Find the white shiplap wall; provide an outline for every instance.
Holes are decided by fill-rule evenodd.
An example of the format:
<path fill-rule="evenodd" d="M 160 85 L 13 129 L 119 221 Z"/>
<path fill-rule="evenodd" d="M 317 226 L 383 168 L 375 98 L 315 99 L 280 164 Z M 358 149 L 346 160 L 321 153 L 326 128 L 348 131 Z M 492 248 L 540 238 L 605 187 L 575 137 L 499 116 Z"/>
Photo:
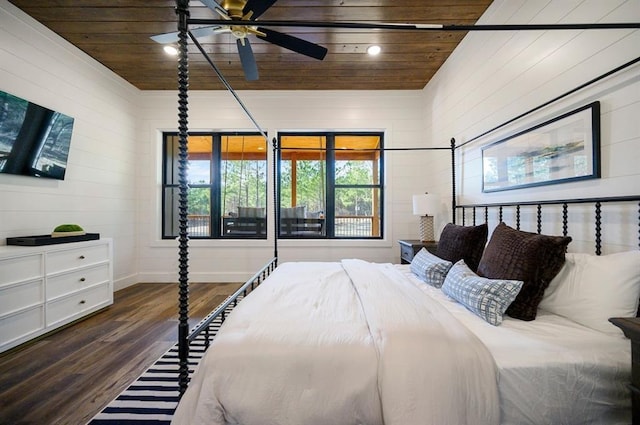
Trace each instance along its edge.
<path fill-rule="evenodd" d="M 161 132 L 177 128 L 177 94 L 169 92 L 140 92 L 27 16 L 5 0 L 0 0 L 0 89 L 73 116 L 76 120 L 67 179 L 60 182 L 0 174 L 0 243 L 10 236 L 48 233 L 57 223 L 73 221 L 114 240 L 116 288 L 138 281 L 177 280 L 177 242 L 160 239 Z M 388 147 L 432 146 L 447 147 L 452 136 L 461 143 L 640 54 L 638 31 L 597 31 L 511 33 L 475 33 L 468 36 L 424 91 L 376 92 L 240 92 L 240 96 L 271 137 L 279 130 L 352 129 L 383 129 Z M 503 197 L 529 199 L 637 193 L 638 182 L 640 94 L 637 67 L 495 133 L 458 154 L 463 166 L 459 181 L 461 202 L 494 201 Z M 479 147 L 493 138 L 503 136 L 596 99 L 602 102 L 603 178 L 596 181 L 487 195 L 481 194 Z M 419 154 L 396 152 L 388 154 L 386 166 L 386 217 L 385 240 L 366 243 L 347 241 L 280 241 L 280 260 L 332 260 L 345 257 L 359 257 L 377 261 L 398 261 L 397 239 L 416 237 L 418 221 L 411 214 L 411 194 L 429 191 L 443 196 L 439 226 L 449 220 L 450 156 L 445 152 Z M 640 21 L 638 0 L 582 1 L 496 0 L 480 22 L 485 23 Z M 271 255 L 272 240 L 264 241 L 191 241 L 190 276 L 192 281 L 238 280 L 248 276 Z M 251 124 L 227 92 L 190 92 L 190 128 L 196 130 L 251 130 Z"/>
<path fill-rule="evenodd" d="M 136 234 L 135 217 L 136 205 L 134 185 L 136 178 L 136 114 L 139 91 L 4 0 L 0 0 L 0 89 L 43 106 L 65 113 L 75 119 L 67 172 L 64 181 L 0 174 L 0 244 L 6 244 L 6 237 L 49 234 L 56 225 L 69 222 L 81 224 L 85 229 L 114 239 L 114 277 L 118 288 L 136 281 Z"/>
<path fill-rule="evenodd" d="M 380 130 L 385 132 L 386 147 L 401 147 L 420 146 L 424 144 L 423 127 L 421 119 L 422 95 L 421 91 L 365 92 L 345 91 L 325 92 L 284 91 L 280 92 L 238 92 L 241 98 L 256 120 L 272 139 L 279 130 Z M 175 130 L 177 126 L 177 93 L 146 92 L 142 94 L 141 122 L 139 138 L 142 142 L 138 196 L 141 201 L 139 220 L 139 251 L 140 279 L 147 281 L 175 281 L 177 277 L 177 242 L 160 239 L 161 132 L 165 130 Z M 412 171 L 420 168 L 423 160 L 414 153 L 393 152 L 387 155 L 385 191 L 386 223 L 384 240 L 368 241 L 279 241 L 279 261 L 309 260 L 324 261 L 355 257 L 384 262 L 399 261 L 398 238 L 416 238 L 418 223 L 417 218 L 411 215 L 411 194 L 425 191 L 426 182 L 415 181 Z M 190 281 L 238 280 L 247 278 L 273 254 L 273 240 L 271 234 L 268 241 L 190 241 Z M 223 92 L 193 92 L 189 96 L 189 128 L 194 131 L 205 130 L 253 130 L 252 124 L 229 93 Z M 268 192 L 271 200 L 272 182 L 270 178 Z"/>
<path fill-rule="evenodd" d="M 457 179 L 459 203 L 486 202 L 490 203 L 511 200 L 537 200 L 638 194 L 640 185 L 640 123 L 640 64 L 632 67 L 523 118 L 468 145 L 457 152 L 457 161 L 462 164 Z M 426 139 L 433 145 L 453 136 L 461 144 L 608 71 L 640 56 L 640 30 L 590 30 L 586 31 L 549 31 L 470 33 L 424 90 L 425 102 Z M 594 101 L 601 101 L 601 123 L 602 179 L 485 194 L 482 190 L 481 147 L 487 144 Z M 546 0 L 495 0 L 479 23 L 639 22 L 640 18 L 640 2 L 636 0 L 613 0 L 609 1 L 577 0 L 552 1 Z M 637 232 L 617 233 L 608 236 L 609 251 L 637 248 Z M 450 194 L 450 179 L 448 168 L 442 167 L 435 161 L 430 176 L 439 182 L 438 192 Z M 581 248 L 581 240 L 594 231 L 578 223 L 569 230 L 575 239 L 570 248 Z M 525 222 L 522 229 L 534 230 L 535 226 Z M 551 234 L 559 229 L 543 229 Z M 446 220 L 440 219 L 438 224 L 441 228 Z M 443 209 L 441 217 L 448 217 Z"/>

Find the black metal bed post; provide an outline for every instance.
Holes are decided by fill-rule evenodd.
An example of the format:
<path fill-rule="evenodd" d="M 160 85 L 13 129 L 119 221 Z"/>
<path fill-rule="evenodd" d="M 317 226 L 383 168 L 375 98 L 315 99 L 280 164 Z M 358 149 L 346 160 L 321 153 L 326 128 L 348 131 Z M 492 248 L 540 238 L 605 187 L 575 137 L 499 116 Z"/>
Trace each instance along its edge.
<path fill-rule="evenodd" d="M 278 162 L 277 153 L 277 141 L 275 137 L 273 137 L 272 141 L 273 159 L 272 157 L 273 164 L 272 168 L 273 172 L 273 193 L 274 233 L 274 256 L 277 267 L 278 255 L 278 243 L 279 219 L 278 196 L 278 190 L 279 184 L 277 178 L 277 166 Z"/>
<path fill-rule="evenodd" d="M 179 178 L 179 323 L 178 327 L 179 363 L 179 389 L 180 397 L 186 391 L 189 379 L 188 361 L 189 349 L 188 335 L 189 295 L 188 268 L 188 220 L 187 215 L 188 203 L 187 199 L 188 189 L 187 171 L 188 111 L 188 54 L 187 47 L 189 8 L 189 0 L 176 0 L 176 13 L 178 17 L 179 56 L 178 67 L 178 118 L 179 152 L 178 170 Z"/>
<path fill-rule="evenodd" d="M 452 224 L 456 224 L 456 182 L 455 159 L 455 152 L 456 146 L 455 148 L 456 143 L 455 138 L 451 138 L 450 142 L 451 144 L 451 162 L 452 168 L 451 166 L 452 180 Z"/>

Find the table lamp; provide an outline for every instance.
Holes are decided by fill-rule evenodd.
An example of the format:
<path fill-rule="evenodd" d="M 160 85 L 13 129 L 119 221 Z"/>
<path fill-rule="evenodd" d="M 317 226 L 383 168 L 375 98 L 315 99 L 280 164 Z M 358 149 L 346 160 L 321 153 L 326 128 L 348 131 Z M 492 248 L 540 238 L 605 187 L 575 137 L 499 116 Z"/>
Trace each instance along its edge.
<path fill-rule="evenodd" d="M 439 203 L 439 198 L 437 195 L 425 193 L 426 194 L 413 195 L 413 215 L 420 215 L 420 240 L 423 242 L 431 242 L 435 241 L 434 230 L 434 217 L 435 213 L 438 209 Z"/>

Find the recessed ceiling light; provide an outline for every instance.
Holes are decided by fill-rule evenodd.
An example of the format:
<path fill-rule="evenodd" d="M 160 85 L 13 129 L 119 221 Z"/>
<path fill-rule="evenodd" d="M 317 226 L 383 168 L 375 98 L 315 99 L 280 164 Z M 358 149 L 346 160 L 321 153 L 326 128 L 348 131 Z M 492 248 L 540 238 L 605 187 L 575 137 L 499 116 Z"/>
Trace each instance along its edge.
<path fill-rule="evenodd" d="M 367 52 L 368 54 L 373 56 L 378 55 L 381 51 L 381 47 L 377 45 L 372 45 L 367 48 Z"/>
<path fill-rule="evenodd" d="M 178 54 L 178 51 L 176 47 L 172 45 L 165 45 L 163 48 L 164 50 L 168 55 L 175 56 Z"/>

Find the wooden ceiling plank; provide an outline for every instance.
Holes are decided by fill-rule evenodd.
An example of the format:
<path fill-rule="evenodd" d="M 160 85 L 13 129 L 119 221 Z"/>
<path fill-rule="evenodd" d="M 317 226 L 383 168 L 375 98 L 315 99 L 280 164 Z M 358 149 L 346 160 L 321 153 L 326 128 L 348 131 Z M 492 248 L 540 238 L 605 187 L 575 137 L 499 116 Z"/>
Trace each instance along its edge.
<path fill-rule="evenodd" d="M 235 39 L 228 35 L 207 37 L 200 40 L 215 62 L 236 89 L 266 90 L 289 89 L 311 90 L 350 89 L 422 89 L 464 36 L 462 32 L 418 32 L 305 28 L 278 28 L 279 31 L 328 47 L 329 52 L 324 61 L 320 62 L 252 37 L 252 45 L 261 76 L 259 81 L 247 82 L 244 78 L 235 46 Z M 161 47 L 148 38 L 152 35 L 176 30 L 175 0 L 9 0 L 15 5 L 142 90 L 176 90 L 176 62 L 164 54 Z M 261 17 L 270 20 L 364 21 L 463 24 L 473 24 L 492 1 L 483 0 L 280 0 Z M 200 53 L 189 45 L 190 88 L 205 90 L 220 90 L 224 89 Z M 191 16 L 195 18 L 219 18 L 216 14 L 196 1 L 192 1 Z M 361 52 L 374 43 L 382 46 L 383 53 L 374 59 Z"/>
<path fill-rule="evenodd" d="M 288 34 L 297 36 L 314 43 L 325 45 L 346 43 L 347 44 L 371 44 L 375 43 L 388 44 L 408 43 L 415 44 L 430 44 L 450 48 L 460 42 L 464 34 L 460 32 L 425 32 L 417 33 L 395 32 L 361 33 L 346 32 L 336 33 L 319 32 L 300 34 L 288 32 Z M 106 32 L 95 29 L 91 32 L 67 31 L 65 38 L 75 44 L 95 44 L 114 45 L 118 44 L 133 45 L 142 44 L 148 46 L 157 44 L 144 33 L 120 32 Z M 202 38 L 198 40 L 205 48 L 210 45 L 227 45 L 235 41 L 223 33 L 216 36 Z M 251 43 L 253 47 L 272 44 L 260 39 L 251 37 Z M 190 45 L 190 49 L 196 50 L 195 46 Z"/>
<path fill-rule="evenodd" d="M 269 9 L 260 19 L 264 20 L 325 21 L 396 22 L 436 23 L 456 24 L 459 20 L 475 20 L 484 9 L 480 6 L 452 6 L 444 3 L 440 5 L 384 7 L 382 12 L 379 8 L 363 6 L 345 8 L 341 7 L 281 7 L 275 6 Z M 55 21 L 76 22 L 132 22 L 177 21 L 174 7 L 61 7 L 36 7 L 30 3 L 21 7 L 26 12 L 41 22 Z M 207 8 L 191 8 L 190 17 L 196 19 L 220 19 L 215 13 Z"/>

